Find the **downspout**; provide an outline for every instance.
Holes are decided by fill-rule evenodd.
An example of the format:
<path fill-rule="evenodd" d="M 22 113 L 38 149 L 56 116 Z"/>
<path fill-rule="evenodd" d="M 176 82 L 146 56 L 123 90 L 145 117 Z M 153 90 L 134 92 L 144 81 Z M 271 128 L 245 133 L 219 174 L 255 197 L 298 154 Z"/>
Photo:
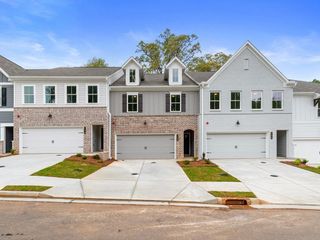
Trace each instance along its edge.
<path fill-rule="evenodd" d="M 204 119 L 203 112 L 203 90 L 204 86 L 202 82 L 200 85 L 200 106 L 201 104 L 200 111 L 200 126 L 201 142 L 201 149 L 199 158 L 200 156 L 201 158 L 203 151 L 204 153 L 204 128 L 203 130 L 204 126 L 203 119 Z"/>
<path fill-rule="evenodd" d="M 112 138 L 112 132 L 111 134 L 112 128 L 111 129 L 112 121 L 112 116 L 110 110 L 110 92 L 109 81 L 107 79 L 107 107 L 108 123 L 108 155 L 110 160 L 112 157 L 111 150 L 112 152 L 112 146 L 111 142 Z"/>

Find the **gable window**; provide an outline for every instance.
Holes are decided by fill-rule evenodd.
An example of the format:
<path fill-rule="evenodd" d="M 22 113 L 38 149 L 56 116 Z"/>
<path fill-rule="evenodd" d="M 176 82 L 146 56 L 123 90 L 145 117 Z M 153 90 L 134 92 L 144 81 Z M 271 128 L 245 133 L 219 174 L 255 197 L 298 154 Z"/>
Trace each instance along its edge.
<path fill-rule="evenodd" d="M 272 109 L 276 109 L 281 110 L 283 107 L 283 91 L 273 91 L 272 100 Z"/>
<path fill-rule="evenodd" d="M 211 92 L 210 95 L 210 110 L 220 110 L 220 92 Z"/>
<path fill-rule="evenodd" d="M 34 86 L 24 86 L 24 90 L 23 88 L 24 94 L 24 103 L 27 104 L 33 104 L 34 102 Z"/>
<path fill-rule="evenodd" d="M 7 88 L 3 87 L 1 89 L 1 106 L 5 106 L 3 107 L 7 106 Z"/>
<path fill-rule="evenodd" d="M 252 110 L 261 110 L 262 108 L 262 98 L 263 94 L 262 91 L 252 91 L 251 94 L 251 106 Z"/>
<path fill-rule="evenodd" d="M 128 93 L 127 96 L 127 112 L 138 112 L 138 94 L 136 93 Z"/>
<path fill-rule="evenodd" d="M 136 79 L 136 70 L 134 69 L 130 69 L 129 72 L 129 82 L 131 83 L 135 83 Z"/>
<path fill-rule="evenodd" d="M 98 86 L 96 85 L 89 85 L 91 86 L 87 86 L 88 94 L 88 103 L 98 103 Z"/>
<path fill-rule="evenodd" d="M 240 110 L 241 108 L 241 92 L 239 91 L 234 91 L 232 92 L 231 93 L 231 99 L 230 106 L 231 110 Z"/>
<path fill-rule="evenodd" d="M 45 103 L 48 104 L 52 104 L 56 102 L 56 90 L 55 86 L 45 86 Z"/>
<path fill-rule="evenodd" d="M 170 112 L 181 112 L 181 94 L 179 93 L 171 93 L 170 96 Z"/>
<path fill-rule="evenodd" d="M 179 81 L 179 71 L 176 67 L 175 69 L 172 69 L 172 75 L 173 73 L 172 77 L 172 81 L 175 83 L 178 83 Z"/>
<path fill-rule="evenodd" d="M 67 103 L 77 103 L 77 86 L 67 86 L 66 89 L 66 93 Z"/>

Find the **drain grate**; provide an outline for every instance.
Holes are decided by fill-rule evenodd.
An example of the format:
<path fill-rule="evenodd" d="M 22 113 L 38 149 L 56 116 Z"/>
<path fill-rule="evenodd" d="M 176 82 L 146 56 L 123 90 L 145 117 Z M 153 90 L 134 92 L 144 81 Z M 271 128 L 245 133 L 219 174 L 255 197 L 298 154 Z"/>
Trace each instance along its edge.
<path fill-rule="evenodd" d="M 277 175 L 272 175 L 274 174 L 270 175 L 272 177 L 280 177 Z"/>
<path fill-rule="evenodd" d="M 6 166 L 1 165 L 0 168 L 4 168 Z"/>
<path fill-rule="evenodd" d="M 151 162 L 151 164 L 155 164 L 157 162 Z"/>
<path fill-rule="evenodd" d="M 225 204 L 228 205 L 248 205 L 248 204 L 247 200 L 243 199 L 226 199 Z"/>
<path fill-rule="evenodd" d="M 131 175 L 138 175 L 138 173 L 131 173 Z"/>
<path fill-rule="evenodd" d="M 266 164 L 266 162 L 265 161 L 261 161 L 262 164 Z"/>
<path fill-rule="evenodd" d="M 57 154 L 56 156 L 63 156 L 61 154 Z"/>

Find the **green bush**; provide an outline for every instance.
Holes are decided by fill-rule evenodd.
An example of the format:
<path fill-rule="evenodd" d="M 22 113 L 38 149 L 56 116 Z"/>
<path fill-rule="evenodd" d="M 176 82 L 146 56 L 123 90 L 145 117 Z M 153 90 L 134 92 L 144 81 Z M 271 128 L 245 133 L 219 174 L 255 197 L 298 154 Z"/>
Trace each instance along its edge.
<path fill-rule="evenodd" d="M 17 152 L 16 151 L 15 149 L 11 149 L 10 153 L 13 155 Z"/>
<path fill-rule="evenodd" d="M 210 164 L 211 163 L 209 159 L 206 159 L 204 160 L 206 164 Z"/>
<path fill-rule="evenodd" d="M 295 159 L 294 164 L 296 165 L 300 165 L 302 163 L 301 159 Z"/>
<path fill-rule="evenodd" d="M 190 163 L 190 161 L 188 160 L 184 160 L 184 164 L 187 165 L 191 164 Z"/>
<path fill-rule="evenodd" d="M 198 157 L 195 156 L 194 158 L 193 156 L 193 160 L 196 161 L 198 160 Z"/>
<path fill-rule="evenodd" d="M 87 156 L 83 155 L 82 158 L 83 160 L 87 159 Z"/>
<path fill-rule="evenodd" d="M 302 164 L 307 164 L 308 162 L 308 160 L 306 159 L 302 159 L 301 163 L 302 161 Z"/>
<path fill-rule="evenodd" d="M 77 157 L 82 157 L 82 154 L 81 153 L 77 153 L 76 156 Z"/>
<path fill-rule="evenodd" d="M 96 160 L 100 160 L 101 159 L 99 155 L 97 154 L 92 157 Z"/>

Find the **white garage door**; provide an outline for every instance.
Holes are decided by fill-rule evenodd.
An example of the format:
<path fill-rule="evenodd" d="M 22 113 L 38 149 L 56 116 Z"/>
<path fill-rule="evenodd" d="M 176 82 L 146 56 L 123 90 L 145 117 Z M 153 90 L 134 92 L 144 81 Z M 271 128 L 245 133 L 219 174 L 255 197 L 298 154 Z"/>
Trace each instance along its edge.
<path fill-rule="evenodd" d="M 174 159 L 174 152 L 175 154 L 174 145 L 174 135 L 128 135 L 124 136 L 117 136 L 117 158 L 122 160 L 131 159 Z"/>
<path fill-rule="evenodd" d="M 29 129 L 22 129 L 22 153 L 83 153 L 83 128 L 31 128 Z"/>
<path fill-rule="evenodd" d="M 230 158 L 266 158 L 266 134 L 260 133 L 259 134 L 255 133 L 243 133 L 239 134 L 207 134 L 207 155 L 209 159 Z"/>
<path fill-rule="evenodd" d="M 308 162 L 311 163 L 320 163 L 320 140 L 296 140 L 293 142 L 294 146 L 294 156 L 298 158 L 304 158 L 310 161 Z"/>

